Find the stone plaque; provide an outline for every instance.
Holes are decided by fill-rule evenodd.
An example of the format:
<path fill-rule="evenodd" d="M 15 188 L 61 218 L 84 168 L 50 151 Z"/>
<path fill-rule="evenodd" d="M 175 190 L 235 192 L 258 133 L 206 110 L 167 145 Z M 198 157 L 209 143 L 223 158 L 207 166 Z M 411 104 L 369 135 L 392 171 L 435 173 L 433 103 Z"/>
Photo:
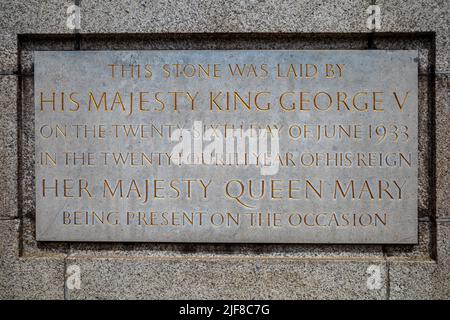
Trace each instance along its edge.
<path fill-rule="evenodd" d="M 108 51 L 36 52 L 34 62 L 35 84 L 36 235 L 40 241 L 244 242 L 265 243 L 417 243 L 417 133 L 417 51 L 333 51 L 261 50 L 223 51 L 217 50 L 167 51 Z"/>

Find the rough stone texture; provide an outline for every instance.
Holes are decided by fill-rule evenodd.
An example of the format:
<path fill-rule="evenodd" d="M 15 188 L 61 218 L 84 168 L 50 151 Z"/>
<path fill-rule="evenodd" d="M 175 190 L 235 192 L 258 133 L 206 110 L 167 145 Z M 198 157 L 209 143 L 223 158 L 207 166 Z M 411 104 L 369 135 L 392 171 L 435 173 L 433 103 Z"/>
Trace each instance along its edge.
<path fill-rule="evenodd" d="M 450 72 L 450 54 L 449 50 L 450 42 L 450 7 L 447 0 L 417 0 L 413 1 L 405 0 L 376 0 L 375 4 L 381 6 L 381 29 L 376 32 L 432 32 L 436 33 L 436 71 L 441 72 Z"/>
<path fill-rule="evenodd" d="M 0 72 L 5 74 L 10 73 L 17 71 L 17 35 L 12 33 L 7 34 L 7 33 L 3 34 L 3 32 L 0 36 Z"/>
<path fill-rule="evenodd" d="M 0 190 L 0 198 L 3 202 L 1 206 L 1 218 L 10 220 L 0 220 L 0 299 L 62 299 L 64 295 L 63 285 L 64 277 L 64 258 L 61 254 L 52 258 L 47 256 L 36 259 L 28 259 L 19 257 L 19 240 L 20 219 L 11 219 L 17 217 L 17 131 L 17 76 L 0 76 L 0 90 L 1 94 L 0 105 L 2 112 L 0 125 L 1 129 L 1 148 L 2 164 L 0 174 L 0 179 L 5 182 Z"/>
<path fill-rule="evenodd" d="M 133 258 L 140 257 L 176 257 L 180 258 L 185 257 L 189 258 L 212 257 L 236 257 L 240 258 L 251 257 L 272 258 L 279 257 L 294 258 L 317 259 L 362 259 L 366 258 L 375 259 L 383 259 L 383 253 L 382 246 L 378 245 L 304 245 L 256 244 L 183 244 L 129 243 L 70 243 L 70 253 L 74 255 L 105 257 Z"/>
<path fill-rule="evenodd" d="M 386 282 L 385 265 L 383 261 L 363 262 L 339 261 L 309 261 L 294 259 L 229 259 L 211 258 L 193 259 L 189 258 L 159 259 L 95 259 L 72 256 L 66 261 L 68 266 L 73 264 L 80 267 L 81 275 L 81 289 L 67 290 L 66 295 L 69 299 L 229 299 L 355 299 L 363 298 L 370 299 L 386 299 Z M 381 268 L 381 289 L 367 289 L 367 268 L 373 264 Z"/>
<path fill-rule="evenodd" d="M 17 76 L 0 76 L 0 107 L 1 111 L 0 122 L 0 181 L 5 182 L 0 189 L 0 218 L 18 217 L 17 201 L 17 148 Z"/>
<path fill-rule="evenodd" d="M 129 35 L 103 35 L 100 37 L 97 35 L 82 35 L 80 48 L 83 50 L 181 50 L 185 49 L 192 50 L 211 50 L 215 49 L 230 50 L 248 49 L 259 50 L 292 49 L 290 50 L 327 49 L 358 49 L 363 50 L 368 48 L 368 35 L 346 35 L 339 37 L 328 35 L 308 35 L 296 33 L 292 34 L 287 33 L 282 35 L 274 34 L 259 34 L 255 33 L 247 34 L 234 34 L 229 34 L 149 34 L 141 35 L 137 34 Z"/>
<path fill-rule="evenodd" d="M 30 111 L 34 108 L 34 92 L 33 85 L 34 87 L 33 77 L 23 77 L 22 84 L 23 91 L 22 92 L 22 114 L 21 135 L 22 133 L 21 148 L 22 162 L 21 164 L 22 178 L 20 182 L 22 191 L 22 216 L 34 219 L 35 217 L 35 192 L 34 167 L 35 161 L 34 157 L 29 157 L 25 155 L 34 154 L 34 112 Z"/>
<path fill-rule="evenodd" d="M 390 291 L 389 298 L 394 299 L 450 299 L 450 283 L 449 279 L 450 269 L 450 261 L 449 257 L 450 251 L 450 225 L 447 221 L 446 223 L 438 223 L 437 228 L 437 262 L 398 261 L 389 263 L 390 283 Z"/>
<path fill-rule="evenodd" d="M 233 0 L 227 1 L 225 6 L 221 1 L 208 0 L 130 1 L 122 1 L 106 2 L 98 0 L 84 0 L 81 4 L 82 10 L 81 33 L 133 33 L 144 32 L 149 33 L 172 32 L 190 33 L 205 32 L 363 32 L 367 31 L 365 23 L 366 9 L 370 2 L 369 0 L 352 0 L 343 2 L 335 0 L 324 2 L 320 0 L 309 1 L 305 0 L 298 1 L 290 0 L 285 1 L 271 0 L 253 0 L 249 1 Z"/>
<path fill-rule="evenodd" d="M 450 186 L 450 75 L 436 76 L 436 161 L 436 202 L 437 218 L 450 218 L 450 198 L 449 194 Z"/>
<path fill-rule="evenodd" d="M 64 256 L 50 258 L 48 257 L 30 259 L 19 257 L 19 245 L 18 232 L 20 223 L 18 219 L 0 221 L 0 299 L 64 299 Z"/>
<path fill-rule="evenodd" d="M 438 222 L 437 227 L 436 247 L 437 251 L 437 260 L 440 267 L 442 268 L 443 272 L 449 274 L 450 266 L 450 224 L 449 220 L 444 222 Z M 450 285 L 450 284 L 447 280 L 447 284 Z"/>
<path fill-rule="evenodd" d="M 404 261 L 400 262 L 394 262 L 390 263 L 390 294 L 389 299 L 428 299 L 445 298 L 444 294 L 448 289 L 444 288 L 449 284 L 444 278 L 440 277 L 438 266 L 433 262 L 419 262 Z"/>
<path fill-rule="evenodd" d="M 428 88 L 429 84 L 429 76 L 425 75 L 419 75 L 418 88 L 418 133 L 419 131 L 418 141 L 418 216 L 421 217 L 432 215 L 429 204 L 431 200 L 430 191 L 429 162 L 429 158 L 431 145 L 429 139 L 430 135 L 428 130 L 430 118 L 429 108 L 430 108 L 428 96 L 429 92 Z"/>
<path fill-rule="evenodd" d="M 29 0 L 25 1 L 17 0 L 2 0 L 0 3 L 0 72 L 7 72 L 9 73 L 16 72 L 18 68 L 17 60 L 17 55 L 18 47 L 17 42 L 18 34 L 37 33 L 55 33 L 59 34 L 66 33 L 74 33 L 74 30 L 69 29 L 66 25 L 67 15 L 67 9 L 70 5 L 74 4 L 74 0 L 47 0 L 43 1 L 37 0 Z"/>
<path fill-rule="evenodd" d="M 14 264 L 5 266 L 0 279 L 0 299 L 64 299 L 64 258 L 53 258 L 43 257 L 45 258 L 23 259 L 17 260 Z"/>
<path fill-rule="evenodd" d="M 0 261 L 2 264 L 2 266 L 18 258 L 19 252 L 19 238 L 18 233 L 20 221 L 17 219 L 10 220 L 0 220 L 0 234 L 1 238 L 0 245 Z"/>
<path fill-rule="evenodd" d="M 47 0 L 43 1 L 37 0 L 29 0 L 25 1 L 17 0 L 2 0 L 0 3 L 0 29 L 2 33 L 12 33 L 16 34 L 33 33 L 71 33 L 75 32 L 66 26 L 66 21 L 68 16 L 67 12 L 67 8 L 75 2 L 68 0 Z"/>

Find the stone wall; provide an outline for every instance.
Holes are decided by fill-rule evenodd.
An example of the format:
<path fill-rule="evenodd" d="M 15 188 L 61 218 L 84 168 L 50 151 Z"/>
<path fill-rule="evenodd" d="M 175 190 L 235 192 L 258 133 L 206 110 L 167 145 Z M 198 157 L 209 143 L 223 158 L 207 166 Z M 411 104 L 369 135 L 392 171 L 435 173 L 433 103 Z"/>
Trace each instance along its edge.
<path fill-rule="evenodd" d="M 0 141 L 1 158 L 0 177 L 0 299 L 93 299 L 97 298 L 194 299 L 253 299 L 262 298 L 285 299 L 361 299 L 450 298 L 450 151 L 450 96 L 450 7 L 447 0 L 396 1 L 360 0 L 339 1 L 273 0 L 169 0 L 165 1 L 31 0 L 1 0 L 0 5 Z M 419 49 L 419 245 L 330 245 L 204 244 L 109 243 L 39 243 L 35 237 L 33 50 L 121 50 L 186 49 Z M 366 25 L 368 6 L 376 4 L 381 7 L 381 30 L 369 30 Z M 81 27 L 73 30 L 67 27 L 67 7 L 73 4 L 81 7 Z M 80 269 L 81 287 L 72 289 L 65 285 L 65 279 L 73 265 Z M 368 285 L 374 275 L 373 270 L 380 275 L 380 285 Z"/>

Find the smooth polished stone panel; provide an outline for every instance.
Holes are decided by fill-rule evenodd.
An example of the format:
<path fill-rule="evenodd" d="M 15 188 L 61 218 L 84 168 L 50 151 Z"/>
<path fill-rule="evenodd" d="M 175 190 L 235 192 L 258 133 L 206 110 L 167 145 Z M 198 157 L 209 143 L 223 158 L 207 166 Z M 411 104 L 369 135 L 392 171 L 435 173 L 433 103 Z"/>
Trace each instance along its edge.
<path fill-rule="evenodd" d="M 321 50 L 163 50 L 159 51 L 95 51 L 35 52 L 36 220 L 36 236 L 39 241 L 105 241 L 299 243 L 417 243 L 417 136 L 418 53 L 412 50 L 391 51 Z"/>

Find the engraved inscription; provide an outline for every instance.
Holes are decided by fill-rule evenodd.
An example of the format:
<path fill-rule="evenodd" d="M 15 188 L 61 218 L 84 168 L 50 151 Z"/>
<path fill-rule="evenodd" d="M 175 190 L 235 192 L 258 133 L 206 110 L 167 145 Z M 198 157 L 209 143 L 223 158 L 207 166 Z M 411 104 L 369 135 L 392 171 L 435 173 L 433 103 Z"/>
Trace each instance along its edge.
<path fill-rule="evenodd" d="M 35 138 L 37 239 L 41 241 L 105 241 L 303 243 L 417 243 L 417 51 L 346 51 L 252 50 L 232 51 L 213 50 L 169 51 L 93 51 L 35 52 Z"/>

